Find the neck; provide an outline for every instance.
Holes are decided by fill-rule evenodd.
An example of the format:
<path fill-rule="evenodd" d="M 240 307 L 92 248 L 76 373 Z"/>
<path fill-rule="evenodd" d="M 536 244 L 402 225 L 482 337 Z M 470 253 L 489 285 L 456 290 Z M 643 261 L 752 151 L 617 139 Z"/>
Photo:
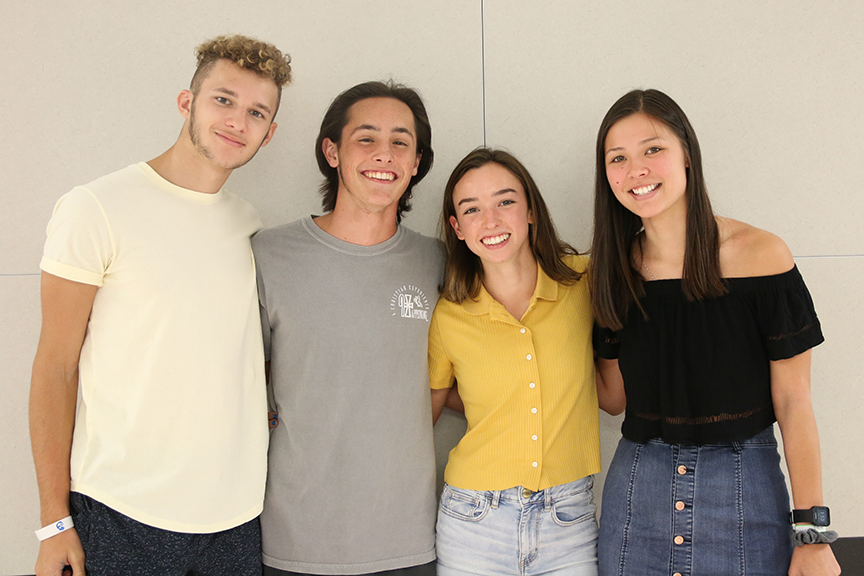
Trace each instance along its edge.
<path fill-rule="evenodd" d="M 315 222 L 322 230 L 339 239 L 356 245 L 370 246 L 382 243 L 392 237 L 397 232 L 396 211 L 378 212 L 348 211 L 341 207 L 337 198 L 337 205 L 333 211 L 316 218 Z"/>
<path fill-rule="evenodd" d="M 645 231 L 642 240 L 641 249 L 642 265 L 647 262 L 651 272 L 655 279 L 670 278 L 681 278 L 683 274 L 684 259 L 686 250 L 686 221 L 682 218 L 663 218 L 661 222 L 656 218 L 642 220 Z"/>
<path fill-rule="evenodd" d="M 484 286 L 491 296 L 505 307 L 515 319 L 521 319 L 527 310 L 536 287 L 538 275 L 538 266 L 533 254 L 529 252 L 526 256 L 521 258 L 517 261 L 491 265 L 483 262 Z"/>
<path fill-rule="evenodd" d="M 191 190 L 203 193 L 214 194 L 220 190 L 233 170 L 216 168 L 193 147 L 190 141 L 186 146 L 182 136 L 173 146 L 159 156 L 147 162 L 161 177 L 175 185 Z"/>

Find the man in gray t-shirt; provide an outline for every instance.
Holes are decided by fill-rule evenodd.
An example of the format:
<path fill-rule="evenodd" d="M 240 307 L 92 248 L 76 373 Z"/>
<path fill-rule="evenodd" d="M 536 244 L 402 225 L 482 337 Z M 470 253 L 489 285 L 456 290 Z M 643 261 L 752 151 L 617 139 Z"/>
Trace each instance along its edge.
<path fill-rule="evenodd" d="M 252 241 L 258 269 L 259 296 L 270 382 L 279 418 L 271 437 L 267 488 L 262 522 L 264 576 L 292 574 L 388 574 L 434 576 L 435 468 L 427 366 L 427 334 L 443 270 L 443 256 L 439 243 L 400 226 L 402 214 L 410 209 L 412 189 L 432 166 L 431 130 L 425 108 L 416 92 L 401 85 L 370 82 L 353 87 L 336 98 L 325 115 L 316 144 L 317 162 L 326 179 L 322 186 L 324 214 L 260 232 Z"/>

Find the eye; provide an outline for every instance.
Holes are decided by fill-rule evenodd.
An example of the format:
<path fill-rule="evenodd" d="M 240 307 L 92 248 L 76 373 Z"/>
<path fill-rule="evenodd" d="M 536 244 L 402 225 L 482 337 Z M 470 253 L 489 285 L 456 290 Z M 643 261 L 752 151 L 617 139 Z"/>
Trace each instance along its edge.
<path fill-rule="evenodd" d="M 225 97 L 221 96 L 217 96 L 216 98 L 215 96 L 216 101 L 221 104 L 230 104 L 230 100 L 229 100 Z"/>
<path fill-rule="evenodd" d="M 373 139 L 371 137 L 365 136 L 367 137 L 362 137 L 357 140 L 360 142 L 369 143 L 373 142 Z"/>
<path fill-rule="evenodd" d="M 395 145 L 400 146 L 406 147 L 409 145 L 405 142 L 400 140 L 397 140 L 393 142 Z"/>
<path fill-rule="evenodd" d="M 662 149 L 661 147 L 653 146 L 646 150 L 646 154 L 654 154 L 661 151 Z"/>
<path fill-rule="evenodd" d="M 260 119 L 265 119 L 265 118 L 264 114 L 257 110 L 252 110 L 251 109 L 250 114 Z"/>
<path fill-rule="evenodd" d="M 476 207 L 468 207 L 463 213 L 463 215 L 468 215 L 466 214 L 474 213 L 478 211 Z"/>
<path fill-rule="evenodd" d="M 609 161 L 610 163 L 611 164 L 623 162 L 626 159 L 622 156 L 620 155 L 613 158 Z"/>
<path fill-rule="evenodd" d="M 514 204 L 515 204 L 515 200 L 511 199 L 504 199 L 506 200 L 502 200 L 500 204 L 502 206 L 508 206 Z"/>

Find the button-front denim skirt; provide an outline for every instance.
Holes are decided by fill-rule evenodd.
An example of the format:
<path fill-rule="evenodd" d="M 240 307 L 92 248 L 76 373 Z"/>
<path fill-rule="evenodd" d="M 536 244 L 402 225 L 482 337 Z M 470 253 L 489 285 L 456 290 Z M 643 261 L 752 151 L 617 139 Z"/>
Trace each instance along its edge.
<path fill-rule="evenodd" d="M 786 576 L 791 559 L 792 547 L 790 539 L 789 501 L 772 426 L 745 441 L 699 446 L 684 446 L 655 441 L 636 443 L 622 438 L 608 472 L 603 492 L 598 549 L 600 576 L 669 576 L 673 575 L 726 576 Z"/>

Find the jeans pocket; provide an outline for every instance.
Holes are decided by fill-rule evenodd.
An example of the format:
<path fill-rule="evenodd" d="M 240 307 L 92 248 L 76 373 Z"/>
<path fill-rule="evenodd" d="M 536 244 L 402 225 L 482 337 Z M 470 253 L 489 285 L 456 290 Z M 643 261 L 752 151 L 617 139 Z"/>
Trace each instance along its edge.
<path fill-rule="evenodd" d="M 469 522 L 477 522 L 483 519 L 490 508 L 490 502 L 485 492 L 460 489 L 445 485 L 441 498 L 440 511 L 445 514 L 456 519 Z"/>
<path fill-rule="evenodd" d="M 560 526 L 565 527 L 572 526 L 585 521 L 593 519 L 597 508 L 593 502 L 592 490 L 588 489 L 564 497 L 553 502 L 551 511 L 551 515 L 554 522 Z"/>

